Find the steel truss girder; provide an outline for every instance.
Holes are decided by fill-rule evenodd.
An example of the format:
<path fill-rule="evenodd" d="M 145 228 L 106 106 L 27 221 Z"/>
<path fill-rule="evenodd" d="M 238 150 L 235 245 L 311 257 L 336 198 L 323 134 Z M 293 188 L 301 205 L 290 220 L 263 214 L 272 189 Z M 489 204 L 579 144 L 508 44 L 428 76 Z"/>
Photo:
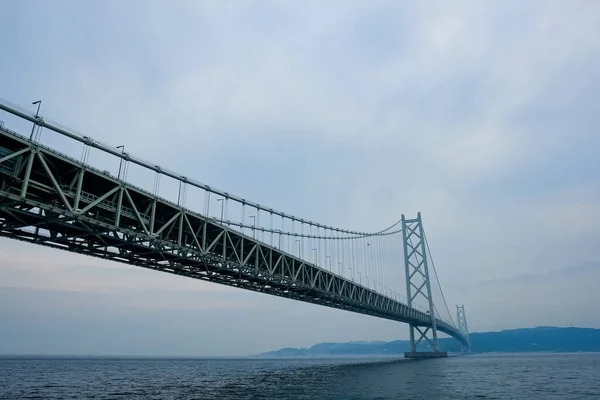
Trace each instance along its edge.
<path fill-rule="evenodd" d="M 231 229 L 215 220 L 191 211 L 42 146 L 33 143 L 18 135 L 0 128 L 0 154 L 5 154 L 0 162 L 17 161 L 0 165 L 0 183 L 0 236 L 19 240 L 208 281 L 403 322 L 416 326 L 429 327 L 433 321 L 427 314 L 318 267 L 306 261 Z M 439 329 L 460 339 L 459 331 L 439 319 L 436 324 Z"/>

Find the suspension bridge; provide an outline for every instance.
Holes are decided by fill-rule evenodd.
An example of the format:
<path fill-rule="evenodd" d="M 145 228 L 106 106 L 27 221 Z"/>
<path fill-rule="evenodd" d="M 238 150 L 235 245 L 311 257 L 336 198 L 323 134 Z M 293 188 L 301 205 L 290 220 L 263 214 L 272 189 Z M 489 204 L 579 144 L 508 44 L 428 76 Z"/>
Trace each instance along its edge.
<path fill-rule="evenodd" d="M 131 155 L 121 146 L 109 146 L 39 115 L 40 101 L 35 113 L 0 99 L 0 109 L 18 126 L 31 123 L 31 132 L 21 133 L 9 128 L 5 122 L 0 123 L 0 236 L 183 276 L 405 323 L 409 325 L 411 347 L 405 358 L 443 357 L 448 354 L 438 348 L 438 331 L 459 340 L 464 351 L 471 351 L 464 306 L 457 307 L 455 324 L 441 289 L 425 233 L 421 214 L 408 218 L 404 216 L 386 228 L 375 232 L 356 231 L 329 226 L 281 212 L 214 188 Z M 88 162 L 92 151 L 112 159 L 116 171 L 112 172 Z M 134 185 L 134 173 L 129 179 L 130 166 L 151 175 L 153 185 Z M 55 150 L 53 138 L 67 139 L 64 152 Z"/>

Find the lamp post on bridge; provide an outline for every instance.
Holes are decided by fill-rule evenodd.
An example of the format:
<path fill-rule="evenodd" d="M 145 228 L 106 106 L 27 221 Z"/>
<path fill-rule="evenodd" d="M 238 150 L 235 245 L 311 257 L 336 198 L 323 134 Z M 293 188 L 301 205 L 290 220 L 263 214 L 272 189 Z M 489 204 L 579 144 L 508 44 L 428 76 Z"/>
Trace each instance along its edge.
<path fill-rule="evenodd" d="M 343 273 L 344 270 L 343 269 L 343 263 L 340 261 L 338 261 L 339 271 L 340 276 L 341 276 L 345 275 Z"/>
<path fill-rule="evenodd" d="M 329 272 L 333 273 L 331 266 L 331 256 L 327 255 L 325 256 L 326 264 L 327 266 L 327 259 L 329 262 L 328 261 L 329 266 Z"/>
<path fill-rule="evenodd" d="M 224 206 L 224 198 L 221 198 L 217 199 L 217 202 L 221 202 L 221 214 L 220 221 L 222 225 L 223 223 Z"/>
<path fill-rule="evenodd" d="M 35 105 L 37 104 L 37 108 L 35 116 L 36 120 L 39 118 L 39 112 L 42 100 L 39 100 L 31 103 L 34 105 Z M 32 129 L 29 140 L 30 139 L 31 141 L 33 138 L 34 133 L 36 125 L 36 124 L 34 121 L 32 128 Z"/>
<path fill-rule="evenodd" d="M 120 179 L 121 171 L 122 167 L 123 159 L 121 156 L 120 159 L 118 174 L 118 179 Z M 124 152 L 124 145 L 121 145 L 116 147 L 117 149 L 121 149 L 121 153 L 123 156 Z"/>
<path fill-rule="evenodd" d="M 348 270 L 352 271 L 351 277 L 353 284 L 354 282 L 354 271 L 352 267 L 348 267 Z"/>
<path fill-rule="evenodd" d="M 315 252 L 315 265 L 319 266 L 318 265 L 318 250 L 313 248 L 312 250 Z"/>
<path fill-rule="evenodd" d="M 295 242 L 298 243 L 298 258 L 301 258 L 301 240 L 297 239 L 296 238 Z"/>

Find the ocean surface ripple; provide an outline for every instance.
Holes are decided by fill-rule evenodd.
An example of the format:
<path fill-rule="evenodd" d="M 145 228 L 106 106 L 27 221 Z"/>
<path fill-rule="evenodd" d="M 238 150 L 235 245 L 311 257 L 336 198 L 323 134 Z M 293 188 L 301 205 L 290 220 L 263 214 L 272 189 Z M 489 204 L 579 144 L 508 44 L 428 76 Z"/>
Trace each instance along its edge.
<path fill-rule="evenodd" d="M 430 360 L 376 359 L 300 359 L 106 358 L 16 357 L 0 357 L 0 399 L 272 399 L 439 399 L 600 399 L 600 353 L 559 354 L 537 354 L 469 355 Z"/>

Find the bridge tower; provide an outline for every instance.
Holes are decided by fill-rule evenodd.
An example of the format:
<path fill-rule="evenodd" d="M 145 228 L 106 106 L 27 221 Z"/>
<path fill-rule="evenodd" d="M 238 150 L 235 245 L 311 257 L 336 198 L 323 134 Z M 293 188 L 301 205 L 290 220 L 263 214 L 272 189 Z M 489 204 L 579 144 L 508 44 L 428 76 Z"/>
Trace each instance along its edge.
<path fill-rule="evenodd" d="M 436 317 L 431 288 L 428 265 L 427 251 L 423 226 L 420 211 L 415 219 L 407 219 L 402 215 L 402 222 L 403 244 L 406 279 L 407 299 L 409 307 L 414 307 L 413 303 L 415 299 L 420 297 L 425 300 L 428 307 L 427 313 L 429 314 L 430 322 L 428 327 L 409 324 L 410 338 L 410 351 L 405 353 L 405 358 L 418 358 L 447 357 L 447 352 L 439 351 L 436 323 Z M 417 347 L 425 339 L 431 346 L 433 351 L 417 351 Z"/>
<path fill-rule="evenodd" d="M 461 353 L 467 352 L 471 352 L 471 345 L 469 336 L 469 332 L 467 322 L 464 305 L 457 305 L 457 326 L 460 332 L 465 336 L 467 340 L 467 346 L 461 344 Z"/>

